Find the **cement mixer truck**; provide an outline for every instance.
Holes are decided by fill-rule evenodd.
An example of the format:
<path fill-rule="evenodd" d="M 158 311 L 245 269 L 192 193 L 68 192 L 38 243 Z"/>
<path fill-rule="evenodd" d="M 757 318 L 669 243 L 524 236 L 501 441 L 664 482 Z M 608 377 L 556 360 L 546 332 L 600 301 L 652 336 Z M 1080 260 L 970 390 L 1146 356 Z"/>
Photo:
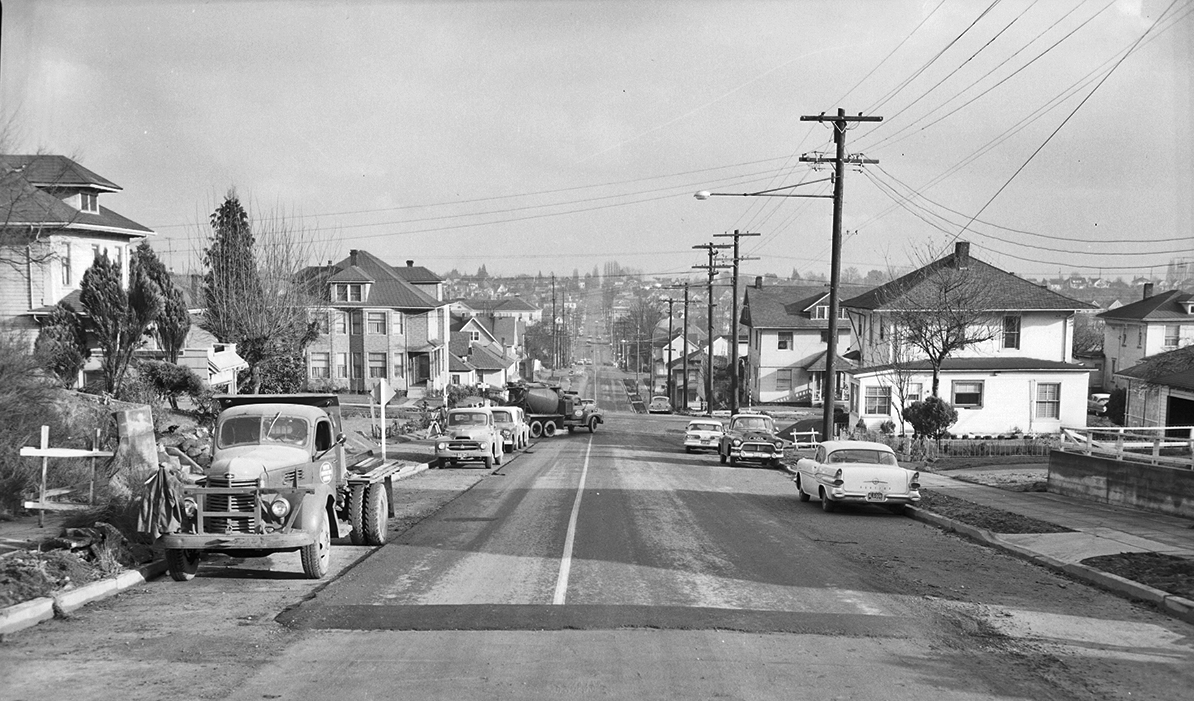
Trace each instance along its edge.
<path fill-rule="evenodd" d="M 591 434 L 604 419 L 594 403 L 586 403 L 577 394 L 563 391 L 560 387 L 539 383 L 525 383 L 510 383 L 507 387 L 509 398 L 507 405 L 521 407 L 525 414 L 531 438 L 550 437 L 561 429 L 567 429 L 570 434 L 579 428 L 587 428 Z"/>

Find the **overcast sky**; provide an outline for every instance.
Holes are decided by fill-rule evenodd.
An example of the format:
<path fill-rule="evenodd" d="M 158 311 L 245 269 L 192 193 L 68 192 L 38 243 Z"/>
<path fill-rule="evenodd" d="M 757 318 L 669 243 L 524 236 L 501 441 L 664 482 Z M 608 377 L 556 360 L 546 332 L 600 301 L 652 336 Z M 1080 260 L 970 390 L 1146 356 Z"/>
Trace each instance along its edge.
<path fill-rule="evenodd" d="M 704 260 L 692 247 L 734 228 L 762 234 L 744 241 L 746 274 L 828 272 L 832 206 L 825 198 L 693 198 L 694 191 L 748 192 L 828 177 L 799 160 L 800 154 L 833 151 L 830 128 L 799 117 L 841 109 L 885 118 L 848 131 L 847 151 L 880 161 L 846 173 L 844 267 L 885 270 L 949 247 L 960 234 L 979 258 L 1021 274 L 1162 275 L 1170 259 L 1194 256 L 1193 116 L 1194 4 L 1191 0 L 794 0 L 778 2 L 229 2 L 5 0 L 0 45 L 0 110 L 17 118 L 18 150 L 68 154 L 125 189 L 100 202 L 157 232 L 153 245 L 175 270 L 191 266 L 200 228 L 230 186 L 255 209 L 288 211 L 330 259 L 363 248 L 395 264 L 411 259 L 436 271 L 587 272 L 611 259 L 650 274 L 683 274 Z M 826 195 L 827 181 L 791 191 Z"/>

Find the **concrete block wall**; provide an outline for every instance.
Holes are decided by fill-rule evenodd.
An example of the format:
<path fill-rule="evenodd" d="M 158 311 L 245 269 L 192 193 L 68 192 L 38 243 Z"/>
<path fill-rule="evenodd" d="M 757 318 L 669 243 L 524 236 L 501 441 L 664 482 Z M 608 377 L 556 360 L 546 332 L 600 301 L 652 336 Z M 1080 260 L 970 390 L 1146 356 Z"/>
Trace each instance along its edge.
<path fill-rule="evenodd" d="M 1131 462 L 1054 450 L 1049 453 L 1048 492 L 1091 499 L 1104 503 L 1126 506 L 1194 519 L 1194 470 Z"/>

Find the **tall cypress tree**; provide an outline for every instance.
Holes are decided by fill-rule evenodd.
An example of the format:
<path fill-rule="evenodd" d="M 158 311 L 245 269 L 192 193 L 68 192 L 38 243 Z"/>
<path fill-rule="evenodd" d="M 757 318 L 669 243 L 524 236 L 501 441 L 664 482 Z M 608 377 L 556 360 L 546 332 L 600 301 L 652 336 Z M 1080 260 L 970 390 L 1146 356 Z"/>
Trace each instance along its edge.
<path fill-rule="evenodd" d="M 147 241 L 143 241 L 134 251 L 133 256 L 135 262 L 158 287 L 162 294 L 163 308 L 156 321 L 156 334 L 159 342 L 166 355 L 169 362 L 176 364 L 190 328 L 190 318 L 182 291 L 177 286 L 164 265 Z"/>

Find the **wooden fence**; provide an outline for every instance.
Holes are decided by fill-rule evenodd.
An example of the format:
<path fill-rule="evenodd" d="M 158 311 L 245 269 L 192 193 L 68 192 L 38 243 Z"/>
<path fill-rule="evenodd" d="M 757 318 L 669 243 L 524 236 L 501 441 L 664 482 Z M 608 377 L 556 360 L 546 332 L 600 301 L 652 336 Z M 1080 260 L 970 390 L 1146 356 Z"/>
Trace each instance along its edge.
<path fill-rule="evenodd" d="M 1062 441 L 1058 449 L 1068 452 L 1188 469 L 1194 469 L 1194 426 L 1162 426 L 1158 427 L 1110 427 L 1088 428 L 1062 428 Z"/>

